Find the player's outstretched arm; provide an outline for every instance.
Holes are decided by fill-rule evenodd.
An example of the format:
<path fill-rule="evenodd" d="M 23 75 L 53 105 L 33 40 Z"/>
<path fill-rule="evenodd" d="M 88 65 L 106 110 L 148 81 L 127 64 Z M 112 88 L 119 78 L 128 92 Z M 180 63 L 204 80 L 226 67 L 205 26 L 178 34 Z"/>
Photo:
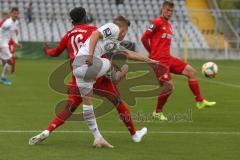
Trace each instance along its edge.
<path fill-rule="evenodd" d="M 49 55 L 47 56 L 55 57 L 59 56 L 67 47 L 68 38 L 67 37 L 67 33 L 61 40 L 59 44 L 58 44 L 56 48 L 50 48 L 49 44 L 48 43 L 44 43 L 43 49 L 44 49 L 45 54 Z"/>
<path fill-rule="evenodd" d="M 141 40 L 141 41 L 146 50 L 150 53 L 151 51 L 151 49 L 149 41 L 151 34 L 152 33 L 148 30 L 142 35 Z"/>
<path fill-rule="evenodd" d="M 91 36 L 90 38 L 89 49 L 89 55 L 86 61 L 86 62 L 88 65 L 92 65 L 93 61 L 93 57 L 96 46 L 97 43 L 99 39 L 103 38 L 102 34 L 98 31 L 94 31 Z"/>
<path fill-rule="evenodd" d="M 125 55 L 129 58 L 135 60 L 142 61 L 148 63 L 155 63 L 155 64 L 159 62 L 154 60 L 153 60 L 147 57 L 141 55 L 136 52 L 132 51 L 125 49 L 127 50 L 125 50 L 121 53 Z"/>

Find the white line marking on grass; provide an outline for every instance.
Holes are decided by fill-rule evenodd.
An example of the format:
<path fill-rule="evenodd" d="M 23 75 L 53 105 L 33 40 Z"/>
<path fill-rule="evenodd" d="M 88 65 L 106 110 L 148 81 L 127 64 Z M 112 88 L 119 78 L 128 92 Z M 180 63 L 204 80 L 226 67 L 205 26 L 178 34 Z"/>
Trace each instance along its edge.
<path fill-rule="evenodd" d="M 218 131 L 220 132 L 214 131 L 150 131 L 147 133 L 152 134 L 202 134 L 219 135 L 240 135 L 240 132 L 224 132 Z M 43 131 L 37 130 L 0 130 L 0 133 L 39 133 Z M 54 133 L 92 133 L 89 131 L 73 131 L 64 130 L 60 131 L 54 131 Z M 101 131 L 102 133 L 109 134 L 127 134 L 130 132 L 126 131 Z"/>

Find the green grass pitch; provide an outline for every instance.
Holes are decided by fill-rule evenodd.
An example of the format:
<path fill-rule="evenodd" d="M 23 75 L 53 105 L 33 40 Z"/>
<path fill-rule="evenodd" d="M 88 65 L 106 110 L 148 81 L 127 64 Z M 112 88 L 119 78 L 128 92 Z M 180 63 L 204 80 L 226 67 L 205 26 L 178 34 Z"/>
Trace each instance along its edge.
<path fill-rule="evenodd" d="M 138 99 L 136 106 L 130 108 L 131 113 L 135 116 L 135 123 L 138 130 L 143 126 L 147 126 L 149 132 L 142 142 L 138 144 L 132 142 L 130 137 L 125 127 L 119 119 L 115 110 L 104 116 L 97 119 L 99 127 L 105 138 L 116 147 L 113 149 L 95 149 L 91 146 L 93 138 L 89 132 L 70 132 L 73 131 L 88 131 L 87 125 L 83 122 L 68 122 L 56 131 L 70 131 L 53 133 L 46 141 L 39 145 L 33 146 L 28 146 L 28 139 L 39 131 L 45 129 L 54 116 L 54 106 L 57 102 L 65 97 L 65 95 L 59 94 L 50 89 L 48 85 L 48 79 L 49 75 L 56 67 L 62 63 L 62 60 L 52 60 L 48 59 L 36 60 L 24 60 L 22 59 L 17 61 L 17 73 L 8 77 L 14 82 L 11 86 L 5 86 L 0 83 L 0 160 L 38 160 L 47 159 L 56 160 L 79 159 L 97 160 L 101 159 L 110 160 L 134 160 L 154 160 L 158 159 L 169 160 L 234 160 L 239 159 L 240 155 L 240 79 L 239 73 L 240 69 L 240 65 L 239 61 L 216 61 L 219 67 L 219 73 L 215 79 L 207 79 L 202 76 L 200 72 L 201 66 L 205 61 L 189 61 L 197 70 L 202 92 L 205 97 L 210 100 L 215 100 L 217 103 L 216 107 L 206 109 L 200 111 L 196 109 L 194 99 L 188 87 L 186 78 L 179 76 L 173 76 L 176 88 L 165 107 L 165 112 L 170 115 L 177 115 L 186 114 L 190 117 L 190 121 L 173 120 L 168 122 L 152 121 L 138 121 L 135 114 L 140 113 L 146 116 L 150 115 L 155 107 L 156 98 Z"/>

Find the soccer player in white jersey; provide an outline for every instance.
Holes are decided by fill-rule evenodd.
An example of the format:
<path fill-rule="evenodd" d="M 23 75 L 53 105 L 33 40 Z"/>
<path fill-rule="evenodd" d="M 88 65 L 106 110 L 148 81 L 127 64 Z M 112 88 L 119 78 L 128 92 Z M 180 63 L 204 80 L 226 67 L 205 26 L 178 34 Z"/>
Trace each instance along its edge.
<path fill-rule="evenodd" d="M 4 21 L 0 29 L 0 60 L 2 60 L 3 67 L 1 76 L 1 80 L 3 84 L 7 85 L 11 85 L 11 83 L 6 77 L 6 73 L 9 66 L 10 64 L 11 66 L 11 59 L 12 55 L 9 48 L 9 42 L 11 38 L 15 43 L 17 46 L 21 48 L 22 46 L 18 41 L 17 34 L 16 30 L 18 30 L 18 17 L 19 13 L 18 8 L 15 7 L 11 9 L 11 17 Z"/>
<path fill-rule="evenodd" d="M 157 63 L 157 62 L 146 57 L 140 55 L 135 52 L 126 49 L 121 47 L 120 43 L 124 38 L 128 30 L 130 23 L 128 20 L 121 16 L 119 16 L 114 19 L 113 23 L 108 23 L 99 28 L 93 32 L 91 36 L 84 44 L 79 50 L 77 55 L 74 60 L 73 65 L 73 74 L 75 75 L 78 87 L 83 100 L 83 115 L 84 119 L 87 123 L 89 128 L 92 132 L 95 139 L 93 144 L 98 144 L 101 137 L 102 137 L 100 132 L 98 129 L 93 109 L 93 85 L 95 81 L 98 77 L 103 76 L 106 72 L 110 70 L 111 64 L 109 60 L 100 56 L 106 53 L 111 53 L 117 51 L 127 56 L 128 58 L 140 61 L 144 61 L 148 63 Z M 142 136 L 146 134 L 147 130 L 145 130 L 145 133 L 142 133 Z"/>

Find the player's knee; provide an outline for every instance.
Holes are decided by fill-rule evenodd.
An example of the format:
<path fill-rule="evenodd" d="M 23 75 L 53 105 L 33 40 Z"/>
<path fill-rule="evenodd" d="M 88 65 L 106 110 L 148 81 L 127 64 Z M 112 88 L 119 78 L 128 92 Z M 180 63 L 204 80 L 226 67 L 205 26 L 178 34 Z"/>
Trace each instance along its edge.
<path fill-rule="evenodd" d="M 69 109 L 72 114 L 77 108 L 76 106 L 71 106 Z"/>
<path fill-rule="evenodd" d="M 189 69 L 189 73 L 188 77 L 191 79 L 195 79 L 196 77 L 196 75 L 197 71 L 193 68 L 191 67 L 190 71 Z"/>
<path fill-rule="evenodd" d="M 197 71 L 193 68 L 194 67 L 188 66 L 187 67 L 185 70 L 183 74 L 190 79 L 195 79 L 196 77 L 196 75 Z"/>
<path fill-rule="evenodd" d="M 170 87 L 169 94 L 173 93 L 175 89 L 174 85 L 172 84 Z"/>
<path fill-rule="evenodd" d="M 111 100 L 110 100 L 114 105 L 114 106 L 118 107 L 121 102 L 121 101 L 120 97 L 117 96 L 115 97 Z"/>
<path fill-rule="evenodd" d="M 174 89 L 175 89 L 174 84 L 167 82 L 165 82 L 164 85 L 164 90 L 169 94 L 173 93 Z"/>

